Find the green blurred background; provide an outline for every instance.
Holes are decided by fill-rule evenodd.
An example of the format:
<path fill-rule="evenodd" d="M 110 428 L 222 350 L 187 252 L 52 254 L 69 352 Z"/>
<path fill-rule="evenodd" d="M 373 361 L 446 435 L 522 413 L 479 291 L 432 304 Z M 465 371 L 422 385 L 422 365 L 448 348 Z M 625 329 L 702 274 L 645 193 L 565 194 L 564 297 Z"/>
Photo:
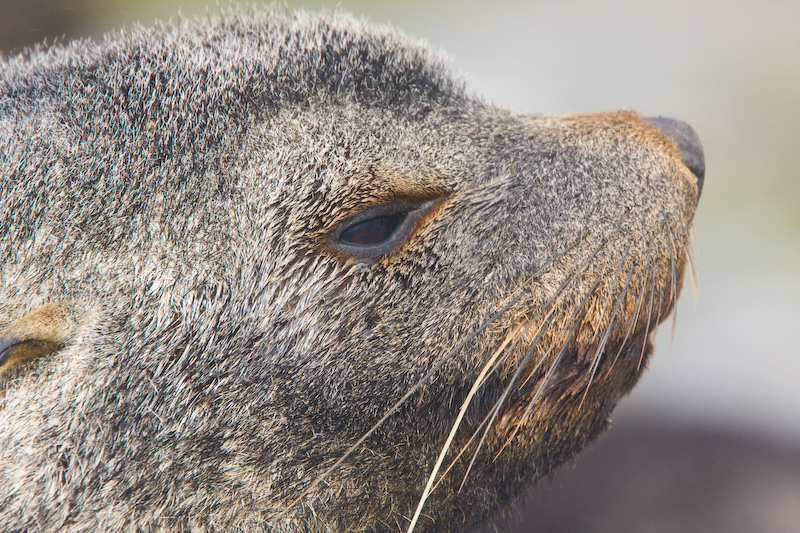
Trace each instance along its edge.
<path fill-rule="evenodd" d="M 687 279 L 671 347 L 668 324 L 659 334 L 655 357 L 640 384 L 615 412 L 616 427 L 653 424 L 750 435 L 784 451 L 800 448 L 800 175 L 800 1 L 674 0 L 667 3 L 632 1 L 406 1 L 402 2 L 325 1 L 285 2 L 289 8 L 341 8 L 403 29 L 448 52 L 456 69 L 466 72 L 475 91 L 497 105 L 519 111 L 551 114 L 633 109 L 645 115 L 666 115 L 690 122 L 703 140 L 706 156 L 706 182 L 696 219 L 694 248 L 699 270 L 699 286 L 694 299 Z M 217 4 L 193 1 L 0 1 L 0 48 L 7 52 L 53 37 L 95 36 L 126 24 L 218 12 Z M 786 520 L 763 525 L 718 526 L 720 531 L 800 531 L 800 478 L 785 484 Z M 608 529 L 595 525 L 597 531 L 635 530 L 611 523 Z M 800 455 L 789 451 L 790 465 L 800 465 Z M 534 495 L 535 504 L 547 496 Z"/>

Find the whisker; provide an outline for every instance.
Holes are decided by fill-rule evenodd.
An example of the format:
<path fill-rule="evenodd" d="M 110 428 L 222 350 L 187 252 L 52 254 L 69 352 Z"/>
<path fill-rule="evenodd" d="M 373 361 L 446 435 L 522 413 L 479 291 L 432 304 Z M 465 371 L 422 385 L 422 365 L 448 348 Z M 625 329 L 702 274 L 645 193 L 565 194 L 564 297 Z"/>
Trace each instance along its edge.
<path fill-rule="evenodd" d="M 604 239 L 586 260 L 566 278 L 547 302 L 541 306 L 541 310 L 528 322 L 528 326 L 525 331 L 521 333 L 519 340 L 515 341 L 511 348 L 512 350 L 529 330 L 537 320 L 547 313 L 551 312 L 554 304 L 569 284 L 576 279 L 578 275 L 584 273 L 586 269 L 592 262 L 596 256 L 606 243 Z M 502 361 L 498 361 L 497 366 Z"/>
<path fill-rule="evenodd" d="M 460 426 L 467 409 L 472 399 L 481 385 L 484 377 L 490 370 L 493 366 L 495 362 L 518 332 L 525 328 L 522 323 L 510 333 L 499 347 L 495 351 L 490 358 L 484 365 L 466 397 L 463 401 L 449 434 L 441 450 L 434 466 L 431 472 L 407 531 L 407 533 L 412 533 L 418 520 L 425 502 L 428 498 L 432 486 L 446 454 L 449 450 L 456 433 Z"/>
<path fill-rule="evenodd" d="M 512 441 L 518 432 L 528 412 L 528 408 L 531 404 L 529 404 L 521 417 L 517 421 L 514 428 L 509 436 L 494 456 L 492 461 L 496 461 L 499 456 Z M 537 372 L 552 351 L 553 346 L 551 344 L 551 347 L 539 361 L 535 365 L 530 374 Z M 532 402 L 534 402 L 538 399 L 538 395 L 541 389 L 537 389 L 537 391 L 534 395 Z M 552 367 L 552 365 L 543 379 L 546 380 Z M 521 386 L 528 381 L 526 379 Z M 556 359 L 556 365 L 558 361 L 558 356 Z"/>
<path fill-rule="evenodd" d="M 505 387 L 501 396 L 484 419 L 484 421 L 491 416 L 487 423 L 480 440 L 466 470 L 458 490 L 460 492 L 464 485 L 490 430 L 509 394 L 531 357 L 544 333 L 549 327 L 552 322 L 553 317 L 552 308 L 550 314 L 540 328 L 521 362 L 519 364 L 508 385 Z M 535 372 L 541 362 L 540 361 L 533 370 Z M 478 433 L 476 431 L 473 436 Z"/>
<path fill-rule="evenodd" d="M 641 370 L 641 366 L 643 362 L 644 355 L 647 345 L 651 327 L 653 307 L 656 289 L 656 280 L 657 278 L 656 265 L 652 265 L 652 275 L 650 291 L 650 299 L 648 311 L 648 317 L 646 327 L 645 326 L 644 338 L 640 355 L 639 361 L 637 365 L 637 371 Z"/>
<path fill-rule="evenodd" d="M 671 274 L 670 294 L 672 309 L 672 321 L 670 333 L 669 348 L 671 349 L 677 322 L 677 284 L 678 282 L 675 262 L 676 254 L 674 235 L 669 225 L 667 223 L 667 228 L 672 252 L 670 256 Z"/>
<path fill-rule="evenodd" d="M 478 435 L 479 431 L 489 422 L 489 414 L 487 414 L 467 441 L 461 448 L 442 473 L 439 478 L 433 486 L 431 492 L 435 491 L 441 482 L 445 479 L 447 475 L 452 469 Z M 460 491 L 463 486 L 463 480 L 459 490 Z"/>
<path fill-rule="evenodd" d="M 652 275 L 650 293 L 650 299 L 648 311 L 648 317 L 645 329 L 639 360 L 637 364 L 637 371 L 641 371 L 641 366 L 643 362 L 646 349 L 649 337 L 651 325 L 655 286 L 656 276 L 655 268 L 653 268 Z"/>
<path fill-rule="evenodd" d="M 589 383 L 593 380 L 594 374 L 598 365 L 601 354 L 604 349 L 610 334 L 611 327 L 613 324 L 616 311 L 620 303 L 618 302 L 612 315 L 609 322 L 609 325 L 606 329 L 602 339 L 593 357 L 592 371 Z M 617 267 L 613 277 L 615 283 L 618 278 L 628 254 L 630 250 L 631 245 L 629 244 L 624 253 Z M 611 301 L 612 291 L 609 289 L 605 302 L 602 307 L 605 309 Z M 633 270 L 631 270 L 625 285 L 627 286 L 628 283 Z M 583 398 L 579 404 L 579 408 L 582 406 Z"/>
<path fill-rule="evenodd" d="M 689 266 L 690 277 L 692 290 L 691 289 L 693 303 L 696 308 L 697 302 L 697 294 L 699 290 L 699 274 L 693 246 L 692 230 L 690 228 L 687 232 L 685 248 L 686 260 Z"/>
<path fill-rule="evenodd" d="M 546 389 L 555 372 L 568 348 L 570 342 L 581 324 L 586 312 L 585 308 L 574 323 L 562 347 L 538 387 L 536 392 L 526 407 L 526 409 L 517 424 L 513 433 L 505 443 L 503 448 L 511 441 L 532 411 L 533 407 Z"/>
<path fill-rule="evenodd" d="M 490 316 L 476 329 L 451 349 L 396 402 L 387 410 L 383 416 L 352 445 L 348 449 L 345 453 L 301 491 L 299 495 L 289 502 L 278 516 L 284 516 L 299 503 L 325 479 L 345 461 L 387 420 L 438 371 L 457 353 L 466 345 L 482 333 L 503 314 L 522 299 L 525 294 L 524 290 L 519 288 L 516 295 L 512 293 L 498 310 Z M 586 239 L 587 235 L 581 234 L 571 243 L 567 246 L 563 253 L 547 262 L 522 283 L 518 286 L 523 287 L 570 252 Z M 605 237 L 590 258 L 594 258 L 607 241 Z"/>
<path fill-rule="evenodd" d="M 583 395 L 577 409 L 581 408 L 596 375 L 606 345 L 610 336 L 611 331 L 615 323 L 616 317 L 622 302 L 626 299 L 628 286 L 632 277 L 636 265 L 634 264 L 629 271 L 628 275 L 621 291 L 618 297 L 607 327 L 602 340 L 592 360 L 591 370 L 588 382 Z M 625 258 L 623 257 L 623 263 Z"/>
<path fill-rule="evenodd" d="M 598 277 L 570 318 L 565 324 L 564 328 L 557 334 L 551 348 L 556 345 L 556 342 L 566 330 L 566 328 L 570 328 L 567 336 L 561 349 L 545 375 L 522 415 L 517 422 L 513 431 L 496 455 L 495 459 L 515 437 L 520 428 L 527 418 L 534 405 L 539 398 L 548 382 L 551 378 L 556 368 L 559 364 L 571 340 L 581 323 L 587 311 L 586 304 L 591 296 L 600 284 L 602 277 Z M 540 364 L 549 356 L 550 350 L 540 359 Z M 533 375 L 536 369 L 528 376 Z"/>
<path fill-rule="evenodd" d="M 519 387 L 524 386 L 527 382 L 536 372 L 541 365 L 549 356 L 552 350 L 556 345 L 558 340 L 567 328 L 571 328 L 568 336 L 561 351 L 557 356 L 554 363 L 557 366 L 568 344 L 586 313 L 586 304 L 591 296 L 599 285 L 603 277 L 598 277 L 594 283 L 570 317 L 565 323 L 561 330 L 557 333 L 551 346 L 532 370 L 528 374 L 525 380 Z M 537 400 L 542 389 L 542 385 L 545 385 L 554 369 L 552 365 L 534 396 L 523 414 L 516 423 L 515 428 L 495 456 L 495 460 L 516 435 L 527 417 L 533 405 Z M 605 239 L 582 266 L 580 272 L 582 273 L 585 269 L 591 263 L 598 252 L 606 244 Z M 574 277 L 577 273 L 574 272 L 570 277 Z M 567 285 L 563 284 L 559 291 Z"/>
<path fill-rule="evenodd" d="M 543 315 L 547 314 L 545 321 L 540 327 L 526 354 L 518 365 L 517 369 L 504 390 L 501 396 L 470 437 L 466 443 L 447 467 L 437 483 L 433 486 L 432 491 L 436 488 L 474 440 L 481 428 L 485 426 L 483 433 L 469 464 L 458 490 L 460 492 L 472 468 L 482 446 L 501 408 L 517 380 L 527 365 L 539 341 L 552 322 L 553 318 L 554 304 L 566 288 L 577 276 L 585 271 L 605 244 L 605 240 L 598 245 L 589 258 L 566 278 L 548 301 L 543 305 L 541 310 L 535 317 L 530 320 L 525 328 L 510 347 L 508 351 L 510 353 L 527 333 L 530 329 Z M 542 361 L 532 370 L 534 374 Z M 500 365 L 498 361 L 495 365 Z"/>
<path fill-rule="evenodd" d="M 629 339 L 634 327 L 638 322 L 646 290 L 647 282 L 651 271 L 652 247 L 653 243 L 651 239 L 648 248 L 648 252 L 647 265 L 642 284 L 642 288 L 639 292 L 634 312 L 629 323 L 627 331 L 611 365 L 613 367 L 621 354 L 625 345 Z"/>
<path fill-rule="evenodd" d="M 484 331 L 489 326 L 523 297 L 524 293 L 520 292 L 494 313 L 478 328 L 461 341 L 449 351 L 413 386 L 394 404 L 390 407 L 382 417 L 352 445 L 344 454 L 313 481 L 293 500 L 289 504 L 281 514 L 281 516 L 302 500 L 304 496 L 314 489 L 337 468 L 390 417 L 417 391 L 456 353 L 464 346 Z"/>
<path fill-rule="evenodd" d="M 513 353 L 514 348 L 519 344 L 541 315 L 541 312 L 535 316 L 535 317 L 520 324 L 520 325 L 525 324 L 527 325 L 517 334 L 515 339 L 508 347 L 506 351 L 507 355 Z M 494 363 L 490 371 L 483 376 L 483 378 L 479 384 L 479 386 L 483 386 L 491 374 L 497 370 L 506 358 L 499 358 Z"/>

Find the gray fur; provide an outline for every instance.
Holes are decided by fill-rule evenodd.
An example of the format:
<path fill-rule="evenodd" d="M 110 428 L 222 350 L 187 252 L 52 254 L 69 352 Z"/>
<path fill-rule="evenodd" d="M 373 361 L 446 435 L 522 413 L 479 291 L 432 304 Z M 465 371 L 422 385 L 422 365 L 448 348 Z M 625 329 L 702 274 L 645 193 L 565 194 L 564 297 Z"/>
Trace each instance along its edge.
<path fill-rule="evenodd" d="M 447 462 L 466 444 L 521 365 L 529 379 L 516 380 L 459 493 L 471 452 L 467 452 L 425 502 L 419 529 L 454 531 L 471 528 L 575 453 L 605 426 L 614 403 L 637 381 L 649 335 L 677 297 L 698 190 L 674 143 L 633 113 L 555 118 L 512 114 L 476 99 L 425 46 L 388 28 L 371 26 L 350 17 L 270 14 L 123 32 L 105 38 L 30 52 L 0 63 L 0 328 L 10 326 L 39 307 L 56 302 L 74 310 L 79 327 L 62 349 L 0 375 L 0 531 L 397 531 L 406 528 L 458 410 L 483 365 L 518 323 L 533 322 L 472 399 Z M 438 199 L 437 207 L 401 248 L 374 261 L 348 257 L 329 246 L 332 230 L 367 206 L 419 197 Z M 404 404 L 320 483 L 305 491 L 458 343 L 476 331 Z M 527 362 L 522 362 L 541 324 L 547 325 Z M 500 451 L 528 404 L 525 422 Z M 487 322 L 510 299 L 509 310 Z"/>

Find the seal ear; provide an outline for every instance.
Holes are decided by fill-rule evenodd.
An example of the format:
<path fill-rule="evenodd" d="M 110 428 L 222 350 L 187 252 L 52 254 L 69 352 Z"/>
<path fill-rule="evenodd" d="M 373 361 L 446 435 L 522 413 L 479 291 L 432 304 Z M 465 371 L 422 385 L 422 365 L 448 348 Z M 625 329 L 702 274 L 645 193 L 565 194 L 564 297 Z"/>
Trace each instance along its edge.
<path fill-rule="evenodd" d="M 54 303 L 41 306 L 15 322 L 0 332 L 0 375 L 17 365 L 22 364 L 38 357 L 51 354 L 61 349 L 75 337 L 78 327 L 73 306 L 60 303 Z"/>

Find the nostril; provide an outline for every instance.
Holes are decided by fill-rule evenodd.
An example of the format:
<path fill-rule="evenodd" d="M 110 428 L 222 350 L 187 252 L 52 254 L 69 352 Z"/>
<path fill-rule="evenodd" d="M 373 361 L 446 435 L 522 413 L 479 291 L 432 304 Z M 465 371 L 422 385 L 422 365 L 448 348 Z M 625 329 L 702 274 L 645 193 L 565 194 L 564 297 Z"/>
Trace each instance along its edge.
<path fill-rule="evenodd" d="M 704 153 L 700 139 L 691 126 L 683 122 L 673 119 L 665 117 L 652 117 L 645 120 L 657 128 L 665 135 L 671 138 L 676 144 L 680 152 L 681 158 L 684 163 L 695 176 L 697 180 L 698 194 L 702 191 L 704 176 L 705 165 L 704 160 Z"/>

